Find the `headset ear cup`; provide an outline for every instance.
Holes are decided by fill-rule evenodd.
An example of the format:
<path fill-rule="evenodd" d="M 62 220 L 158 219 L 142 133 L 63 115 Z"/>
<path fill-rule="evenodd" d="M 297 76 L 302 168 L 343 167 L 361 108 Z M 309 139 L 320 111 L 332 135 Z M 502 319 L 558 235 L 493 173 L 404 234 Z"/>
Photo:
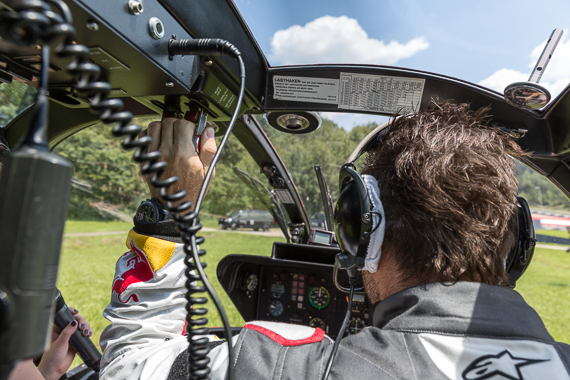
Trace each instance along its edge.
<path fill-rule="evenodd" d="M 369 232 L 372 228 L 371 205 L 365 183 L 359 173 L 351 167 L 345 166 L 341 169 L 339 181 L 340 194 L 335 207 L 335 226 L 334 230 L 340 247 L 342 252 L 361 259 L 359 262 L 363 263 L 367 253 L 369 242 Z"/>
<path fill-rule="evenodd" d="M 508 256 L 505 262 L 510 281 L 510 287 L 514 288 L 518 280 L 524 273 L 530 264 L 533 256 L 536 242 L 536 238 L 530 210 L 528 204 L 524 198 L 517 196 L 517 213 L 515 219 L 515 226 L 514 230 L 515 236 L 515 243 Z"/>
<path fill-rule="evenodd" d="M 355 256 L 357 255 L 359 244 L 360 246 L 361 216 L 362 212 L 359 199 L 358 190 L 353 182 L 351 182 L 343 188 L 336 203 L 334 212 L 335 226 L 334 230 L 340 247 L 343 252 Z"/>

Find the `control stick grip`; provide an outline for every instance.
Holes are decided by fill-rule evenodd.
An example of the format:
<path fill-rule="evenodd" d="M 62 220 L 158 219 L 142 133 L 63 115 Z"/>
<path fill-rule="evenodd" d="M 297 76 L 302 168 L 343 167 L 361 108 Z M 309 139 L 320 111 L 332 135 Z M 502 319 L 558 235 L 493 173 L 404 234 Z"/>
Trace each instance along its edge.
<path fill-rule="evenodd" d="M 92 369 L 98 374 L 100 370 L 100 366 L 101 354 L 95 346 L 89 337 L 83 336 L 80 330 L 78 328 L 70 338 L 70 342 L 86 365 Z M 55 299 L 56 307 L 55 311 L 54 324 L 61 330 L 67 326 L 73 321 L 75 320 L 64 300 L 59 290 L 57 290 Z"/>

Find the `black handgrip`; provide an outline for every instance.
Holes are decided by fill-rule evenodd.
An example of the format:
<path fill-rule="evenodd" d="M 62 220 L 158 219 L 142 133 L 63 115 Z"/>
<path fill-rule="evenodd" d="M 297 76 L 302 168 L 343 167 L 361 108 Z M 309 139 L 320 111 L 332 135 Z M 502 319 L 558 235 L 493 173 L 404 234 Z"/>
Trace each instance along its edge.
<path fill-rule="evenodd" d="M 80 330 L 78 328 L 70 338 L 70 342 L 86 365 L 91 368 L 98 374 L 100 370 L 100 366 L 101 354 L 95 346 L 89 337 L 83 336 Z M 59 290 L 57 290 L 55 300 L 56 305 L 54 323 L 58 328 L 62 330 L 71 322 L 75 320 L 64 300 Z"/>

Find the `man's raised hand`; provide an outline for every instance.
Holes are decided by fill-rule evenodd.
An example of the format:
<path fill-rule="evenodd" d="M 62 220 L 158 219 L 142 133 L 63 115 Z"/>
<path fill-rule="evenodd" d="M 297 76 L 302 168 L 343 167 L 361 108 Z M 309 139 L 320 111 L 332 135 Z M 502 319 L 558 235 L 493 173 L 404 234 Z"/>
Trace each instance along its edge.
<path fill-rule="evenodd" d="M 207 127 L 200 138 L 200 155 L 196 153 L 192 142 L 192 138 L 196 127 L 194 123 L 182 119 L 166 118 L 161 122 L 151 122 L 146 130 L 141 132 L 141 136 L 150 136 L 152 141 L 148 148 L 149 152 L 158 150 L 161 154 L 162 160 L 167 162 L 168 166 L 161 178 L 161 181 L 174 175 L 178 177 L 179 181 L 168 189 L 168 195 L 180 190 L 184 190 L 188 193 L 184 200 L 190 200 L 194 207 L 199 191 L 209 167 L 217 150 L 214 137 L 214 129 Z M 144 177 L 149 187 L 151 196 L 159 199 L 159 189 L 154 189 L 150 182 L 153 175 L 148 175 Z"/>

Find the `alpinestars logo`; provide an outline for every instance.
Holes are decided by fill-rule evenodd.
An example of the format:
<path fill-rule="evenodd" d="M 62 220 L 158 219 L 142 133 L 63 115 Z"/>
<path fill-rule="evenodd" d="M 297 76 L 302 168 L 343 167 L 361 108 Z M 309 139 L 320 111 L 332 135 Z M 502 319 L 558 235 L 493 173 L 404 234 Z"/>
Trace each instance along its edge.
<path fill-rule="evenodd" d="M 549 359 L 540 360 L 521 358 L 512 356 L 508 350 L 505 350 L 496 355 L 487 355 L 476 359 L 468 366 L 462 374 L 462 378 L 465 380 L 506 379 L 513 380 L 525 380 L 521 372 L 520 368 L 526 366 L 546 361 Z"/>

